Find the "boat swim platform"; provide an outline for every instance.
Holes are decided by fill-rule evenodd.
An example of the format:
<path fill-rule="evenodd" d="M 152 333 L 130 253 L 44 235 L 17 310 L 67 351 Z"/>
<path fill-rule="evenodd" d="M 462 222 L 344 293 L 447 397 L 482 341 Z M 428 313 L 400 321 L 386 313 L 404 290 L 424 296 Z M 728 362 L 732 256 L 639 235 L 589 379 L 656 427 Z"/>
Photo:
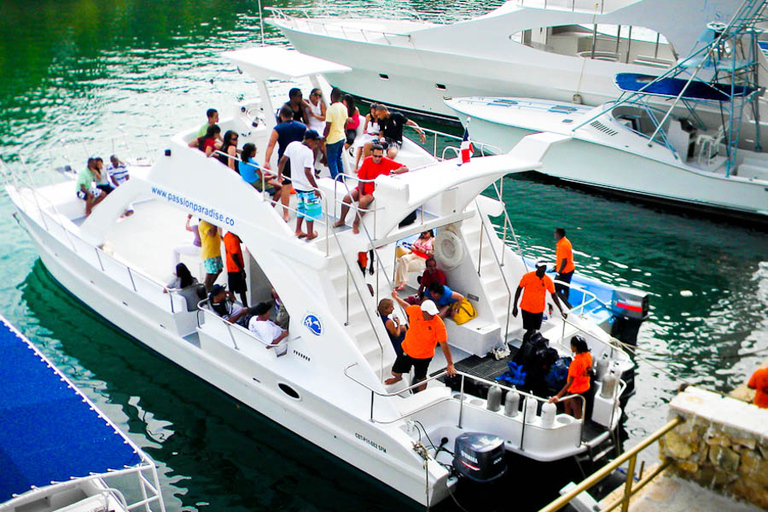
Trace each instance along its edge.
<path fill-rule="evenodd" d="M 121 431 L 112 423 L 23 335 L 0 315 L 0 374 L 4 380 L 0 397 L 0 465 L 0 505 L 5 502 L 36 487 L 45 487 L 57 482 L 62 482 L 137 466 L 143 462 L 143 456 Z"/>

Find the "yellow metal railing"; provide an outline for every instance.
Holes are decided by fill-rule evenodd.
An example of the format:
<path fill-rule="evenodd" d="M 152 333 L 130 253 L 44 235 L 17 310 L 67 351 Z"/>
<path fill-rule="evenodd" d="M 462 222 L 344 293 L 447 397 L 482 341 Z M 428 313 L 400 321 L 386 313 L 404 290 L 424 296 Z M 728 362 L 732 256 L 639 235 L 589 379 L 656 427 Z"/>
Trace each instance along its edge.
<path fill-rule="evenodd" d="M 589 489 L 607 476 L 625 462 L 629 461 L 623 495 L 599 511 L 607 512 L 617 508 L 620 504 L 622 512 L 628 512 L 630 499 L 641 489 L 669 466 L 670 462 L 665 461 L 647 475 L 641 478 L 637 483 L 633 482 L 637 459 L 637 455 L 684 421 L 683 417 L 676 417 L 670 421 L 663 427 L 645 439 L 639 444 L 631 449 L 584 480 L 570 491 L 543 508 L 538 512 L 554 512 L 564 507 L 581 493 Z"/>

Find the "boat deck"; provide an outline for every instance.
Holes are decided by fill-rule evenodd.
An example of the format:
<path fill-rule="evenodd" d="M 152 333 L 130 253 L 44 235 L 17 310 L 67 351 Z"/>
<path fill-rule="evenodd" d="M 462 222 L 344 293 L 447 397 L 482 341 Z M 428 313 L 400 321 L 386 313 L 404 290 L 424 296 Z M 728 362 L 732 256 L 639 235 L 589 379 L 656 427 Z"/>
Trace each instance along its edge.
<path fill-rule="evenodd" d="M 120 431 L 101 414 L 30 342 L 0 316 L 0 350 L 4 354 L 0 361 L 0 373 L 3 377 L 3 391 L 0 395 L 0 463 L 3 472 L 0 480 L 0 503 L 10 500 L 13 496 L 27 492 L 34 486 L 43 487 L 58 482 L 138 465 L 142 458 Z"/>

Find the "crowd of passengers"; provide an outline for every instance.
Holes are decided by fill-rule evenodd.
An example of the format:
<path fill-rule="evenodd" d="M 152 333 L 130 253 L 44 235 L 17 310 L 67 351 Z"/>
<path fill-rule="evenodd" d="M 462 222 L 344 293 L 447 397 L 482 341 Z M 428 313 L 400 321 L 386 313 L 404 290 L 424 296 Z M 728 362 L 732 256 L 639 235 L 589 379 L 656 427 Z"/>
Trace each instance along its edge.
<path fill-rule="evenodd" d="M 361 182 L 344 197 L 340 216 L 334 227 L 344 226 L 352 201 L 359 204 L 352 226 L 353 233 L 358 234 L 362 214 L 374 200 L 374 180 L 380 175 L 406 173 L 408 168 L 394 160 L 402 146 L 404 125 L 414 126 L 424 143 L 426 135 L 416 123 L 380 104 L 372 104 L 369 112 L 363 119 L 353 97 L 333 88 L 330 106 L 326 107 L 320 89 L 313 89 L 306 101 L 299 88 L 290 89 L 288 101 L 278 110 L 276 124 L 270 135 L 263 166 L 256 162 L 256 146 L 250 142 L 238 147 L 239 134 L 230 130 L 221 135 L 218 112 L 214 109 L 207 110 L 207 120 L 190 146 L 218 159 L 260 192 L 270 194 L 273 204 L 282 203 L 284 220 L 288 222 L 290 194 L 295 192 L 297 199 L 296 237 L 308 240 L 318 237 L 312 226 L 322 215 L 316 165 L 319 161 L 328 166 L 332 178 L 337 179 L 344 171 L 341 158 L 343 150 L 352 150 L 355 157 L 354 171 Z M 391 299 L 381 299 L 377 310 L 397 355 L 388 384 L 394 384 L 413 368 L 415 384 L 424 381 L 437 344 L 443 349 L 449 375 L 455 374 L 444 319 L 455 317 L 462 307 L 473 309 L 464 296 L 449 287 L 445 273 L 438 268 L 434 255 L 434 231 L 423 231 L 409 247 L 397 247 L 396 282 Z M 192 243 L 173 248 L 175 279 L 167 286 L 185 296 L 189 304 L 207 296 L 209 308 L 223 318 L 251 330 L 270 347 L 276 346 L 288 336 L 289 317 L 277 294 L 272 290 L 274 300 L 248 308 L 245 270 L 240 237 L 201 219 L 192 225 L 192 216 L 188 215 L 185 229 L 193 233 Z M 568 285 L 573 274 L 572 249 L 563 228 L 557 228 L 554 235 L 558 246 L 557 280 L 566 282 L 557 286 L 545 274 L 546 264 L 537 263 L 536 270 L 523 275 L 515 295 L 513 315 L 517 317 L 519 298 L 525 332 L 524 342 L 540 329 L 547 291 L 565 318 L 559 298 L 567 305 Z M 130 178 L 125 166 L 114 154 L 106 171 L 101 158 L 89 158 L 87 167 L 78 174 L 77 196 L 85 201 L 86 215 L 115 188 Z M 587 351 L 584 340 L 573 339 L 571 348 L 577 355 L 565 386 L 551 401 L 556 401 L 566 393 L 582 393 L 592 361 L 578 355 Z M 203 288 L 180 259 L 181 255 L 199 257 L 205 272 Z M 420 272 L 417 292 L 404 298 L 398 294 L 407 287 L 407 274 Z M 214 284 L 225 267 L 220 252 L 224 242 L 229 290 L 223 285 Z M 395 301 L 409 318 L 406 324 L 395 315 Z M 577 417 L 580 412 L 573 401 L 566 403 L 566 411 Z M 275 173 L 270 163 L 277 147 L 278 167 Z M 240 305 L 235 301 L 235 293 L 240 296 Z M 301 228 L 306 218 L 307 232 Z M 357 135 L 362 123 L 362 136 Z M 424 389 L 426 383 L 413 391 Z M 130 208 L 124 215 L 133 214 Z"/>

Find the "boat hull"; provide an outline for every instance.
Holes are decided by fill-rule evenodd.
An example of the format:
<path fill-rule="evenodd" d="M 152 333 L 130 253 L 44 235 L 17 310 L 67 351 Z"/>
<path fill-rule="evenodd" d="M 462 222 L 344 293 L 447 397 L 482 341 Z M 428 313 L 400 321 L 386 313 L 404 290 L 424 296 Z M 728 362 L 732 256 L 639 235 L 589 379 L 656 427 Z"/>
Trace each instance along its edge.
<path fill-rule="evenodd" d="M 409 450 L 385 435 L 370 422 L 348 414 L 295 383 L 288 384 L 300 393 L 300 401 L 289 397 L 277 386 L 287 380 L 253 361 L 243 364 L 243 358 L 233 349 L 221 343 L 214 342 L 215 350 L 210 351 L 173 334 L 169 328 L 174 320 L 169 312 L 159 311 L 156 306 L 92 266 L 25 212 L 17 203 L 20 221 L 32 239 L 46 268 L 63 287 L 105 319 L 147 347 L 249 407 L 339 458 L 422 504 L 427 504 L 422 463 Z M 429 503 L 436 503 L 447 497 L 448 490 L 446 478 L 431 481 Z"/>
<path fill-rule="evenodd" d="M 277 23 L 292 45 L 301 52 L 321 57 L 333 55 L 333 60 L 353 68 L 351 73 L 329 74 L 325 77 L 334 85 L 353 95 L 444 119 L 456 120 L 456 112 L 446 106 L 444 102 L 445 98 L 475 95 L 480 96 L 514 96 L 537 97 L 569 102 L 574 101 L 574 94 L 579 93 L 585 104 L 596 105 L 615 98 L 616 92 L 612 79 L 617 70 L 616 63 L 552 54 L 517 44 L 504 61 L 484 58 L 476 53 L 465 55 L 423 48 L 419 49 L 348 40 L 295 30 L 283 23 Z M 648 71 L 644 66 L 621 64 L 621 70 L 639 72 Z"/>
<path fill-rule="evenodd" d="M 732 218 L 746 219 L 758 223 L 768 223 L 768 190 L 764 182 L 735 178 L 673 165 L 606 145 L 586 141 L 575 137 L 570 141 L 552 148 L 543 161 L 543 167 L 538 171 L 548 176 L 577 184 L 618 194 L 636 196 L 655 202 L 661 202 L 699 211 L 703 208 Z M 525 136 L 536 132 L 520 127 L 505 125 L 469 116 L 472 138 L 508 151 Z"/>

